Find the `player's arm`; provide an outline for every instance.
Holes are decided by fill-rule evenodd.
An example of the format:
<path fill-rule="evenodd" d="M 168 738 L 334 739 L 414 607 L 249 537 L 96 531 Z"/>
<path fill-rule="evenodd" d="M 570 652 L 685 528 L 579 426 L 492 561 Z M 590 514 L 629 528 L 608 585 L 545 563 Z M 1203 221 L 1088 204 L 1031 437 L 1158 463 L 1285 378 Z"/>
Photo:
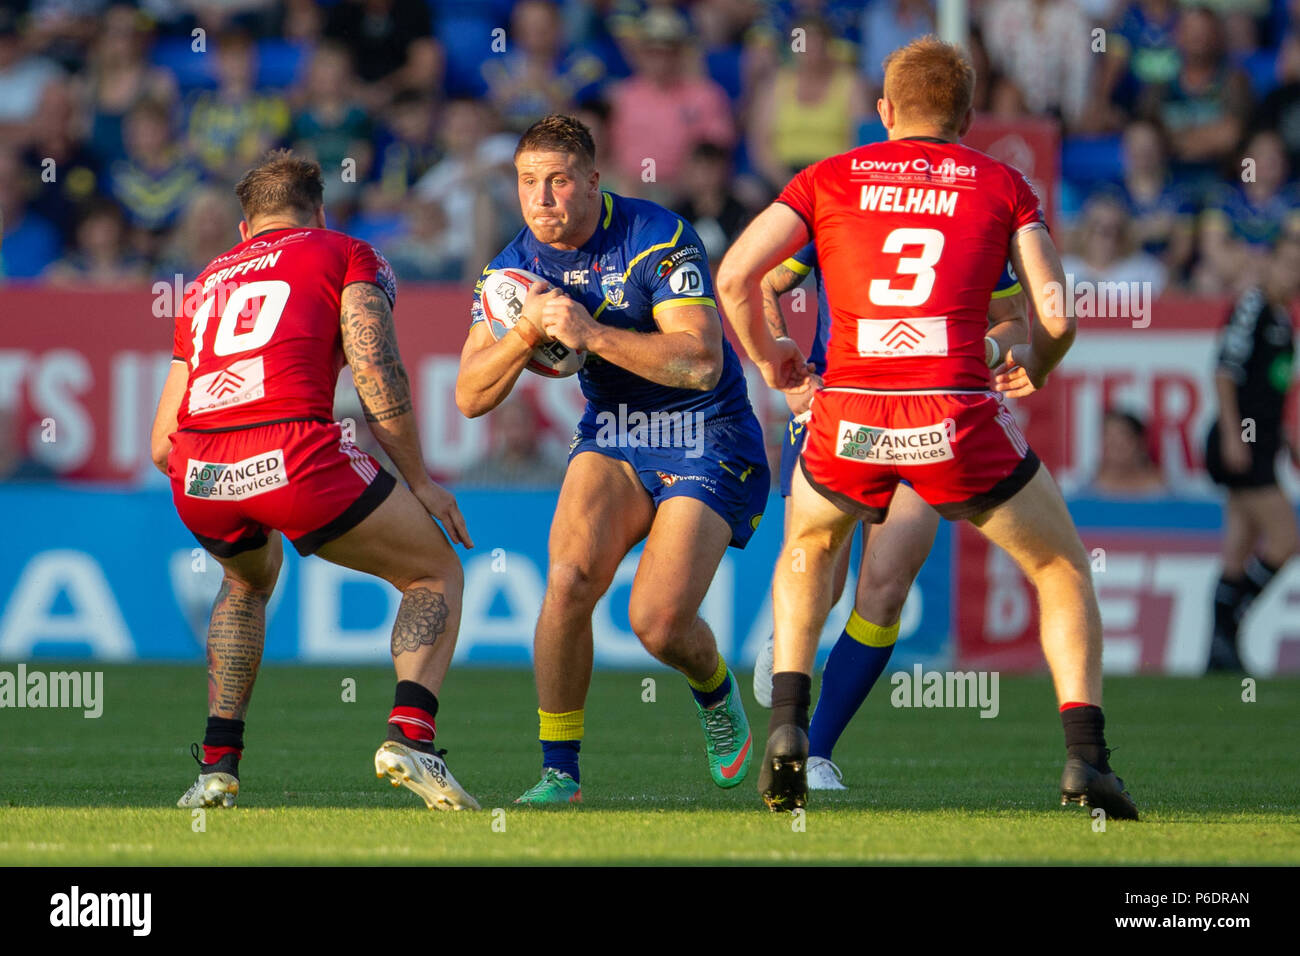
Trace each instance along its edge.
<path fill-rule="evenodd" d="M 400 356 L 389 298 L 380 286 L 367 282 L 353 282 L 344 287 L 341 298 L 341 325 L 342 345 L 369 428 L 426 510 L 442 523 L 451 539 L 468 547 L 474 547 L 454 498 L 449 492 L 431 480 L 425 469 L 408 377 Z"/>
<path fill-rule="evenodd" d="M 720 266 L 716 282 L 720 303 L 747 354 L 758 367 L 768 385 L 780 389 L 796 387 L 806 378 L 810 370 L 798 346 L 787 337 L 775 337 L 764 316 L 763 278 L 774 268 L 809 241 L 809 231 L 802 218 L 790 207 L 782 203 L 773 203 L 748 226 L 727 252 Z"/>
<path fill-rule="evenodd" d="M 167 462 L 171 448 L 170 435 L 177 430 L 178 410 L 188 382 L 188 365 L 185 361 L 174 359 L 171 364 L 165 380 L 151 431 L 151 456 L 154 464 L 162 473 L 167 474 Z"/>
<path fill-rule="evenodd" d="M 762 279 L 763 307 L 765 320 L 774 338 L 788 338 L 788 329 L 780 302 L 780 297 L 798 286 L 807 276 L 809 270 L 801 263 L 797 263 L 802 272 L 790 268 L 795 259 L 787 259 L 770 270 Z M 802 415 L 809 410 L 814 394 L 821 385 L 820 376 L 810 375 L 802 384 L 795 388 L 783 390 L 783 395 L 792 414 L 796 416 Z"/>
<path fill-rule="evenodd" d="M 997 367 L 1005 356 L 1009 355 L 1013 347 L 1028 342 L 1030 330 L 1027 312 L 1027 301 L 1023 291 L 1018 290 L 1006 295 L 996 296 L 990 302 L 988 317 L 989 326 L 986 336 L 986 363 L 991 368 Z"/>
<path fill-rule="evenodd" d="M 494 409 L 509 395 L 535 347 L 546 340 L 541 331 L 541 306 L 547 297 L 560 294 L 558 290 L 530 289 L 525 298 L 522 317 L 501 340 L 494 339 L 486 321 L 478 321 L 472 325 L 461 355 L 455 392 L 456 407 L 468 418 L 479 417 Z"/>
<path fill-rule="evenodd" d="M 1072 301 L 1064 294 L 1065 276 L 1058 254 L 1047 230 L 1040 223 L 1023 227 L 1014 234 L 1009 248 L 1012 264 L 1033 307 L 1028 344 L 1014 345 L 994 379 L 994 388 L 1013 397 L 1027 396 L 1042 387 L 1048 375 L 1061 361 L 1075 338 L 1076 326 Z"/>
<path fill-rule="evenodd" d="M 603 359 L 646 379 L 665 386 L 706 391 L 716 386 L 723 369 L 722 329 L 716 309 L 709 305 L 695 304 L 673 306 L 671 301 L 655 306 L 654 317 L 659 333 L 645 333 L 607 326 L 594 320 L 581 304 L 564 294 L 545 300 L 542 311 L 543 326 L 547 334 L 571 348 L 592 351 Z"/>

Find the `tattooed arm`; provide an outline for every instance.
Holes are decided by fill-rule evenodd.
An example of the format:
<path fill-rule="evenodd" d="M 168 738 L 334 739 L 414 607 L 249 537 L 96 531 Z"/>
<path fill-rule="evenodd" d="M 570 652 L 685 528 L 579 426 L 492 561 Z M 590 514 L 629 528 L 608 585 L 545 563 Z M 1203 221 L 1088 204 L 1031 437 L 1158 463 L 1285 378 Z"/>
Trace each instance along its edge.
<path fill-rule="evenodd" d="M 794 289 L 806 278 L 782 263 L 772 268 L 761 280 L 763 315 L 774 338 L 784 338 L 789 336 L 779 297 Z M 797 388 L 783 390 L 783 395 L 792 414 L 798 416 L 808 411 L 815 393 L 821 386 L 821 377 L 811 373 Z"/>
<path fill-rule="evenodd" d="M 341 322 L 342 344 L 369 427 L 425 509 L 441 521 L 452 540 L 473 547 L 453 495 L 430 479 L 425 469 L 408 376 L 400 357 L 389 298 L 379 286 L 366 282 L 354 282 L 344 288 L 341 298 Z"/>

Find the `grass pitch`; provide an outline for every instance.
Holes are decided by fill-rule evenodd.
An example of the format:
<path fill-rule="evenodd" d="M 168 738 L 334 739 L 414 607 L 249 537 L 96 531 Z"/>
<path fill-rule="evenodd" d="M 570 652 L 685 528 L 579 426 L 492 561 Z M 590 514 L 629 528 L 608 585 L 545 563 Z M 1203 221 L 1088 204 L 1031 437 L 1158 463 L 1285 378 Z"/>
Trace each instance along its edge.
<path fill-rule="evenodd" d="M 1101 833 L 1083 808 L 1057 806 L 1063 739 L 1047 678 L 1002 678 L 999 716 L 982 720 L 976 710 L 893 709 L 886 676 L 836 749 L 849 792 L 814 795 L 801 830 L 795 817 L 766 813 L 754 789 L 768 719 L 741 683 L 756 738 L 756 764 L 743 785 L 725 792 L 710 783 L 699 728 L 684 680 L 667 670 L 596 673 L 588 703 L 581 807 L 524 811 L 511 801 L 538 778 L 535 701 L 530 673 L 518 670 L 453 670 L 442 698 L 438 737 L 454 773 L 486 808 L 481 814 L 428 812 L 414 795 L 374 778 L 372 760 L 392 698 L 391 670 L 269 665 L 260 676 L 250 713 L 238 808 L 207 811 L 204 826 L 173 804 L 197 772 L 187 747 L 203 733 L 207 681 L 201 665 L 104 667 L 104 712 L 97 720 L 69 710 L 0 709 L 0 865 L 154 864 L 770 864 L 774 863 L 999 864 L 1292 864 L 1300 863 L 1300 747 L 1300 680 L 1259 681 L 1256 702 L 1243 702 L 1239 680 L 1108 679 L 1106 706 L 1113 759 L 1144 814 L 1141 822 L 1110 821 Z M 355 679 L 355 702 L 343 701 L 346 678 Z M 654 702 L 644 702 L 646 676 L 655 678 Z M 85 665 L 40 664 L 41 670 L 84 669 Z"/>

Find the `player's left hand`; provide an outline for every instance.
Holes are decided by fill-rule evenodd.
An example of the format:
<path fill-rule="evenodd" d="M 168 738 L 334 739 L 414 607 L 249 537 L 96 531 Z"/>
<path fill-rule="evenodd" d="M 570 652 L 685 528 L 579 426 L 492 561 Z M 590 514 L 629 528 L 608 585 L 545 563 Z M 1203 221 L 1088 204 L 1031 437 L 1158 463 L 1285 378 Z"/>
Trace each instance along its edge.
<path fill-rule="evenodd" d="M 1048 374 L 1037 367 L 1036 357 L 1029 345 L 1021 344 L 1013 347 L 1003 361 L 997 368 L 993 383 L 993 389 L 1013 398 L 1025 397 L 1035 393 L 1045 385 Z"/>
<path fill-rule="evenodd" d="M 588 350 L 588 341 L 596 328 L 596 323 L 582 304 L 566 295 L 556 295 L 546 300 L 543 306 L 541 317 L 544 331 L 547 335 L 574 350 Z"/>
<path fill-rule="evenodd" d="M 811 407 L 813 399 L 817 391 L 824 387 L 824 383 L 820 375 L 814 373 L 809 375 L 801 385 L 795 388 L 784 390 L 784 395 L 788 406 L 792 414 L 797 417 L 807 412 Z"/>
<path fill-rule="evenodd" d="M 775 346 L 769 354 L 760 358 L 755 357 L 755 363 L 769 387 L 783 391 L 800 388 L 809 377 L 816 372 L 815 366 L 806 361 L 800 348 L 793 340 L 787 337 L 782 337 L 775 340 Z"/>

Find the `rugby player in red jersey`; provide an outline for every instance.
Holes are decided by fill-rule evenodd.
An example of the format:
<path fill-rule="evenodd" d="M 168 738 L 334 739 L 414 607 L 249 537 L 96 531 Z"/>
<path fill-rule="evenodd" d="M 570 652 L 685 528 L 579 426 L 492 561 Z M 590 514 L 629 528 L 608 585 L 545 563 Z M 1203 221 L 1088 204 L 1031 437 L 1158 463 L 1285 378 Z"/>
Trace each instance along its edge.
<path fill-rule="evenodd" d="M 180 520 L 225 570 L 207 635 L 208 721 L 197 780 L 177 803 L 181 807 L 233 806 L 238 793 L 245 718 L 263 649 L 266 607 L 282 562 L 281 533 L 300 551 L 386 579 L 403 593 L 390 641 L 398 682 L 386 740 L 375 755 L 376 774 L 408 787 L 435 809 L 479 809 L 474 799 L 454 780 L 434 743 L 437 696 L 453 655 L 461 611 L 463 570 L 450 542 L 430 516 L 437 518 L 455 543 L 473 547 L 455 499 L 425 472 L 408 380 L 397 347 L 392 309 L 396 292 L 392 268 L 372 246 L 325 227 L 322 172 L 318 164 L 278 150 L 246 174 L 235 189 L 243 211 L 240 243 L 202 270 L 176 320 L 173 357 L 152 430 L 152 459 L 170 478 Z M 402 485 L 355 445 L 341 423 L 332 421 L 335 383 L 344 364 L 349 364 L 369 427 L 407 482 Z"/>
<path fill-rule="evenodd" d="M 997 392 L 1024 397 L 1040 388 L 1074 340 L 1075 322 L 1063 294 L 1064 276 L 1033 190 L 1017 170 L 957 142 L 970 126 L 974 71 L 960 49 L 927 36 L 895 51 L 887 61 L 884 94 L 877 107 L 890 139 L 823 160 L 803 170 L 735 242 L 721 265 L 717 284 L 726 314 L 770 387 L 789 389 L 808 377 L 809 367 L 793 340 L 774 338 L 763 317 L 762 277 L 810 240 L 816 242 L 833 322 L 823 388 L 815 397 L 800 469 L 795 473 L 787 547 L 804 550 L 805 564 L 779 561 L 774 582 L 775 649 L 771 730 L 758 784 L 770 809 L 792 809 L 806 802 L 810 677 L 817 640 L 830 607 L 831 574 L 837 555 L 859 520 L 881 522 L 901 479 L 948 520 L 966 519 L 1015 560 L 1039 593 L 1042 646 L 1053 677 L 1066 737 L 1067 758 L 1061 784 L 1062 800 L 1102 808 L 1110 817 L 1137 818 L 1137 809 L 1108 763 L 1102 711 L 1101 622 L 1086 554 L 1057 486 L 1026 442 Z M 1030 343 L 1012 347 L 989 390 L 984 343 L 988 299 L 1008 258 L 1035 308 Z"/>

